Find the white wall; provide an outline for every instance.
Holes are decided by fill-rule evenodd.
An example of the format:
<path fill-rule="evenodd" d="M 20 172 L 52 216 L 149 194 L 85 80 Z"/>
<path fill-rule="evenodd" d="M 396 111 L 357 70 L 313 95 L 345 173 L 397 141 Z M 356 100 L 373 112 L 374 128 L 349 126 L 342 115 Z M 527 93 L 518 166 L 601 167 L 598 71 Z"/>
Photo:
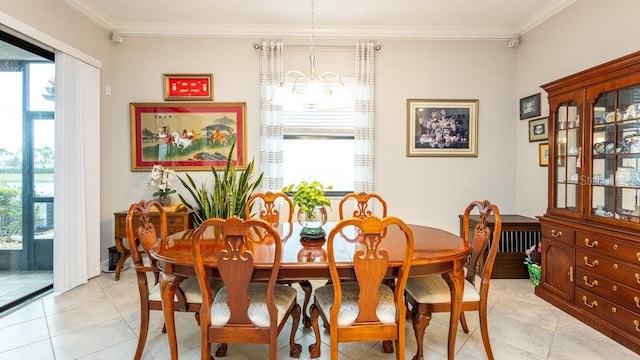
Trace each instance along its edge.
<path fill-rule="evenodd" d="M 538 92 L 542 92 L 542 116 L 548 116 L 547 95 L 539 86 L 547 83 L 636 51 L 640 50 L 640 34 L 638 30 L 637 15 L 640 11 L 640 2 L 636 0 L 619 0 L 611 1 L 589 0 L 581 0 L 575 2 L 570 6 L 523 36 L 521 44 L 518 48 L 516 64 L 516 86 L 517 98 L 521 98 Z M 534 216 L 544 214 L 547 206 L 547 167 L 538 167 L 538 143 L 528 143 L 528 121 L 518 121 L 516 136 L 518 146 L 516 166 L 517 186 L 517 212 L 524 215 Z"/>

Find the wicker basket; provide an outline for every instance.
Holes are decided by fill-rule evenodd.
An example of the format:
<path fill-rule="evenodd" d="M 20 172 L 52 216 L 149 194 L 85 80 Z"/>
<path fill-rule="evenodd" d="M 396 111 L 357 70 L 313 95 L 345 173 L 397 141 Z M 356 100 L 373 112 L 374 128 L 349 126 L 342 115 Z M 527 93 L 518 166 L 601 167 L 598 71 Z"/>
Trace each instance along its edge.
<path fill-rule="evenodd" d="M 529 275 L 530 280 L 532 284 L 536 286 L 540 284 L 541 278 L 541 266 L 536 264 L 527 264 Z"/>

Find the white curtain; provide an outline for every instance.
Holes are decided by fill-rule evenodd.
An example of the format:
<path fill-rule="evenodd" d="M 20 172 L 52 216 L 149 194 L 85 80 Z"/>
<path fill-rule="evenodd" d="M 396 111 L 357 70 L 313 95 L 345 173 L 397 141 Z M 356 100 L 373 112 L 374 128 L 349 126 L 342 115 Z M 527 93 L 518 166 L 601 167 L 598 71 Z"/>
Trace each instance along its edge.
<path fill-rule="evenodd" d="M 370 41 L 359 41 L 356 45 L 355 68 L 355 76 L 359 91 L 355 104 L 355 110 L 357 114 L 357 119 L 355 127 L 355 136 L 354 140 L 355 144 L 354 157 L 355 168 L 354 175 L 354 192 L 374 192 L 374 133 L 375 111 L 374 93 L 375 77 L 375 43 Z"/>
<path fill-rule="evenodd" d="M 275 192 L 281 190 L 283 186 L 283 119 L 282 112 L 279 107 L 272 104 L 271 100 L 276 89 L 280 82 L 284 80 L 283 65 L 283 43 L 279 41 L 262 41 L 259 50 L 259 81 L 260 91 L 259 95 L 260 141 L 260 153 L 259 157 L 260 167 L 264 174 L 261 184 L 261 192 L 271 191 Z"/>
<path fill-rule="evenodd" d="M 100 160 L 99 154 L 100 142 L 100 70 L 64 53 L 58 51 L 55 58 L 56 66 L 55 135 L 54 214 L 54 292 L 64 292 L 86 282 L 90 278 L 100 274 Z"/>

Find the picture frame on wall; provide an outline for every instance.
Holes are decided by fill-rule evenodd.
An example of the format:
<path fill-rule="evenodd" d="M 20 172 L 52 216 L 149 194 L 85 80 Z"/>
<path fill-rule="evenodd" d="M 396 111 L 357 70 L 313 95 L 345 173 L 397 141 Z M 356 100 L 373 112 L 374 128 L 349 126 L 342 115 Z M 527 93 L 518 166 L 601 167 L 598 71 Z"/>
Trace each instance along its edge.
<path fill-rule="evenodd" d="M 548 140 L 549 135 L 548 122 L 548 116 L 543 118 L 529 120 L 529 142 L 535 142 Z"/>
<path fill-rule="evenodd" d="M 411 157 L 427 156 L 438 157 L 477 157 L 478 151 L 478 99 L 458 100 L 426 99 L 407 99 L 407 143 L 406 156 Z"/>
<path fill-rule="evenodd" d="M 213 74 L 163 74 L 164 92 L 164 101 L 214 101 L 213 90 Z"/>
<path fill-rule="evenodd" d="M 541 115 L 540 109 L 541 101 L 541 95 L 542 94 L 538 93 L 533 95 L 520 99 L 520 119 L 522 120 L 527 119 Z"/>
<path fill-rule="evenodd" d="M 246 135 L 246 103 L 169 103 L 130 103 L 131 153 L 131 171 L 148 171 L 156 164 L 179 171 L 206 171 L 212 168 L 222 169 L 226 166 L 227 156 L 234 141 L 236 145 L 232 157 L 239 169 L 246 169 L 247 140 Z"/>
<path fill-rule="evenodd" d="M 542 143 L 540 144 L 539 145 L 539 166 L 549 166 L 549 143 Z"/>

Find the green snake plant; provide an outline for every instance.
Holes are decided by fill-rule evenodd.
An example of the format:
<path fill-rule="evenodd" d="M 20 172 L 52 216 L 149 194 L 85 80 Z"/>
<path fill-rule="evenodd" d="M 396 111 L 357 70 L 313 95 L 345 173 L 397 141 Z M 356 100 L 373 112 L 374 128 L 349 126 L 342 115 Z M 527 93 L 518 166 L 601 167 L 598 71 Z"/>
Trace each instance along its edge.
<path fill-rule="evenodd" d="M 182 195 L 178 194 L 181 201 L 187 208 L 194 210 L 194 227 L 198 226 L 205 220 L 211 218 L 221 218 L 225 219 L 235 216 L 245 219 L 245 207 L 249 198 L 259 185 L 263 177 L 261 172 L 256 181 L 251 181 L 254 170 L 254 159 L 249 163 L 244 171 L 239 171 L 235 163 L 231 158 L 236 144 L 234 140 L 228 155 L 224 171 L 219 171 L 212 167 L 211 169 L 214 181 L 212 186 L 208 186 L 207 182 L 197 185 L 189 174 L 185 172 L 186 180 L 178 176 L 179 180 L 192 197 L 193 204 L 186 200 Z"/>

